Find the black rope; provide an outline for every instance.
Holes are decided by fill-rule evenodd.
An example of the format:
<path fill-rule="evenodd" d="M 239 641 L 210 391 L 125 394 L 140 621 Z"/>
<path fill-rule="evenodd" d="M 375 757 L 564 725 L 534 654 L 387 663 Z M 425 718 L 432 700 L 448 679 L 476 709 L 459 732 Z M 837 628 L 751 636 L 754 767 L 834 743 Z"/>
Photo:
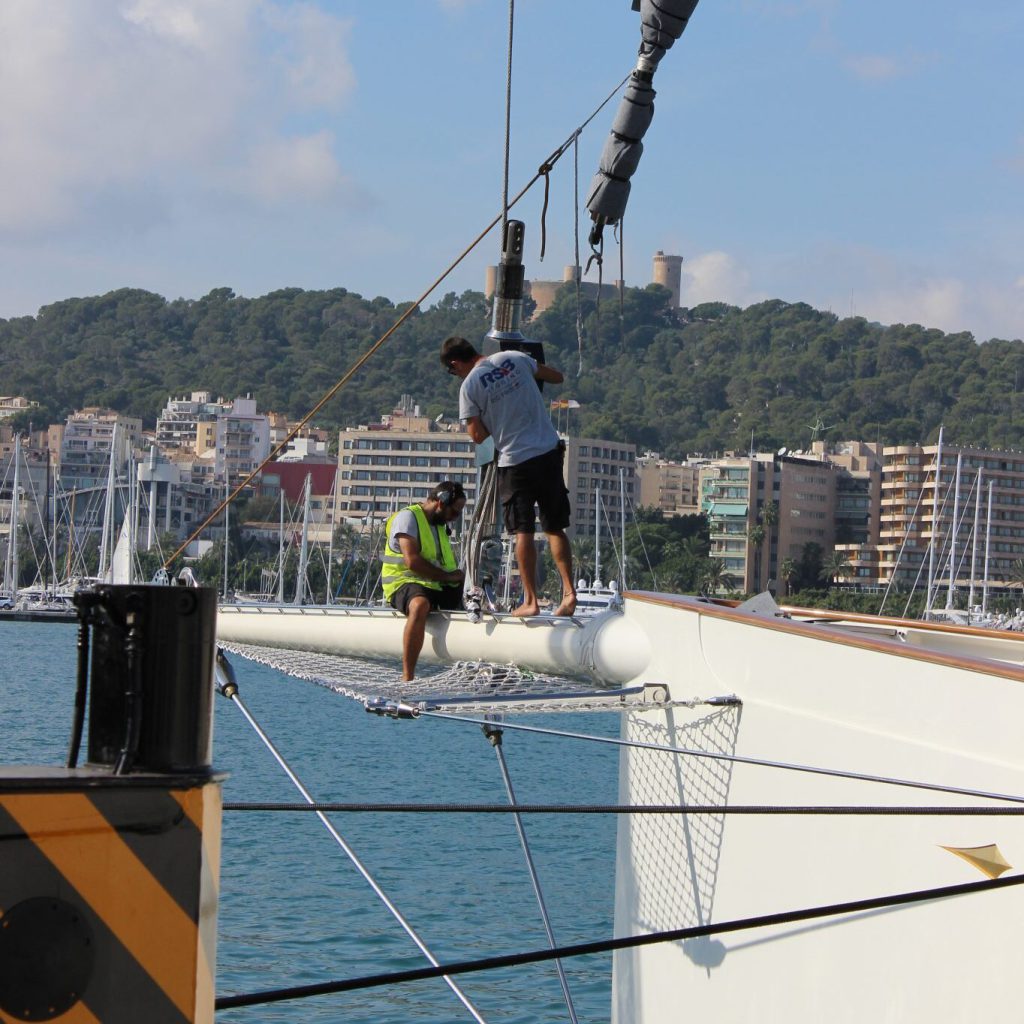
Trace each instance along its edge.
<path fill-rule="evenodd" d="M 1024 874 L 1002 878 L 922 890 L 723 922 L 608 940 L 453 963 L 432 968 L 422 968 L 218 998 L 214 1006 L 218 1010 L 363 989 L 569 958 L 682 940 L 868 911 L 983 892 L 1024 883 Z"/>
<path fill-rule="evenodd" d="M 254 811 L 374 813 L 496 814 L 519 813 L 548 814 L 663 814 L 726 815 L 824 815 L 847 816 L 1024 816 L 1024 806 L 992 807 L 865 805 L 861 806 L 777 805 L 598 805 L 519 804 L 514 807 L 504 804 L 410 803 L 353 803 L 331 802 L 311 803 L 247 802 L 224 802 L 224 811 Z"/>

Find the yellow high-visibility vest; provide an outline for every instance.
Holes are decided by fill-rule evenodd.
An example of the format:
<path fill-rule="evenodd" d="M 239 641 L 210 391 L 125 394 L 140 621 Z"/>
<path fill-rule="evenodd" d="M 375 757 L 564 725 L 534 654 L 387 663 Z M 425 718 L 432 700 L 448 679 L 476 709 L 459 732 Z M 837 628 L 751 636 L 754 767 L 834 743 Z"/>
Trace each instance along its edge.
<path fill-rule="evenodd" d="M 382 582 L 384 598 L 389 601 L 393 593 L 400 587 L 408 583 L 417 583 L 428 588 L 440 590 L 442 585 L 439 581 L 427 579 L 418 575 L 406 566 L 404 555 L 391 546 L 391 528 L 397 512 L 387 519 L 385 527 L 385 551 L 382 557 Z M 446 528 L 438 528 L 435 534 L 421 505 L 415 504 L 408 507 L 416 519 L 421 556 L 428 561 L 446 571 L 454 571 L 457 567 Z"/>

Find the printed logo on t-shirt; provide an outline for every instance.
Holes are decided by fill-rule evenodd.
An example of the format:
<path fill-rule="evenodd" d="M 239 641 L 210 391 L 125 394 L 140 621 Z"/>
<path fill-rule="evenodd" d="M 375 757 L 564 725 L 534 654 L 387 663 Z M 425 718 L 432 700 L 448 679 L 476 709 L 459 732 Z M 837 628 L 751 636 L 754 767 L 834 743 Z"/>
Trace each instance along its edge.
<path fill-rule="evenodd" d="M 514 372 L 514 364 L 511 359 L 507 359 L 499 364 L 493 369 L 481 375 L 480 381 L 485 388 L 490 388 L 491 384 L 500 381 Z"/>

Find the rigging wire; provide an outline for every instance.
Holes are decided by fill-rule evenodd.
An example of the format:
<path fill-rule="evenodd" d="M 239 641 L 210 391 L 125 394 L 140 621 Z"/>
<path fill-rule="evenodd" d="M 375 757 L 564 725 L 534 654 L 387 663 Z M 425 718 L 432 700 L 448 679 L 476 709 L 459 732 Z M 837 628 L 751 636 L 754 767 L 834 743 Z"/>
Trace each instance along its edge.
<path fill-rule="evenodd" d="M 515 0 L 509 0 L 507 55 L 504 152 L 502 196 L 502 238 L 506 237 L 509 204 L 508 199 L 511 125 L 512 62 L 513 56 L 514 15 Z M 547 186 L 548 177 L 545 173 L 545 190 Z"/>
<path fill-rule="evenodd" d="M 1024 874 L 998 878 L 920 890 L 721 922 L 556 948 L 447 964 L 431 969 L 425 968 L 330 982 L 217 998 L 215 1009 L 226 1009 L 398 984 L 438 977 L 443 970 L 450 976 L 621 950 L 825 918 L 866 913 L 871 911 L 969 895 L 1024 884 Z"/>
<path fill-rule="evenodd" d="M 589 741 L 623 747 L 634 748 L 754 766 L 776 768 L 805 773 L 889 785 L 1024 804 L 1024 795 L 1005 794 L 945 785 L 800 764 L 640 741 L 598 736 L 526 725 L 506 723 L 505 728 L 526 732 Z M 417 710 L 417 717 L 433 718 L 468 724 L 485 725 L 485 720 L 440 712 Z"/>
<path fill-rule="evenodd" d="M 344 813 L 514 814 L 597 815 L 645 814 L 650 815 L 722 815 L 811 816 L 818 815 L 841 816 L 863 816 L 1010 817 L 1024 815 L 1024 806 L 996 807 L 978 806 L 866 805 L 674 805 L 629 805 L 499 804 L 413 803 L 358 803 L 328 802 L 308 804 L 269 802 L 224 802 L 222 808 L 226 811 L 259 812 L 307 812 L 324 811 Z"/>
<path fill-rule="evenodd" d="M 314 802 L 312 796 L 249 711 L 241 698 L 229 664 L 219 649 L 216 660 L 217 684 L 222 695 L 235 704 L 306 802 L 310 804 Z M 317 816 L 356 869 L 425 957 L 434 967 L 438 967 L 438 961 L 397 907 L 389 898 L 342 836 L 323 812 L 317 811 Z M 455 982 L 441 973 L 444 981 L 478 1024 L 486 1024 L 485 1020 Z"/>
<path fill-rule="evenodd" d="M 276 458 L 311 420 L 352 378 L 440 285 L 468 256 L 536 183 L 564 154 L 570 145 L 629 79 L 627 74 L 579 127 L 547 158 L 530 180 L 505 207 L 474 239 L 398 318 L 351 366 L 345 373 L 321 398 L 314 406 L 285 436 L 263 461 L 252 470 L 210 513 L 163 563 L 163 568 L 168 570 L 174 561 L 220 514 L 262 471 L 264 467 Z"/>
<path fill-rule="evenodd" d="M 577 377 L 581 376 L 583 371 L 583 338 L 582 315 L 582 278 L 580 258 L 579 229 L 579 147 L 578 142 L 579 132 L 573 138 L 574 174 L 574 276 L 576 302 L 576 328 L 578 351 Z"/>
<path fill-rule="evenodd" d="M 555 949 L 557 945 L 538 876 L 521 817 L 516 813 L 513 818 L 520 841 L 550 948 Z M 484 729 L 486 737 L 495 750 L 511 808 L 514 812 L 517 805 L 515 793 L 502 747 L 502 727 L 493 723 Z M 563 996 L 572 1024 L 579 1024 L 563 965 L 557 958 L 555 964 Z"/>

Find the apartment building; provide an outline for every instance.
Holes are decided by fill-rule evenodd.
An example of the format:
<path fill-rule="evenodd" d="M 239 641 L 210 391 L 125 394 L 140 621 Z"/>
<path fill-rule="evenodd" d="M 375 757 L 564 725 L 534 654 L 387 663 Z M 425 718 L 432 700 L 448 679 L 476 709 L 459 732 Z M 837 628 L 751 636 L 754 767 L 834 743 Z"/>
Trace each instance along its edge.
<path fill-rule="evenodd" d="M 22 396 L 0 396 L 0 420 L 12 417 L 22 412 L 28 411 L 34 408 L 38 407 L 38 402 L 30 400 Z"/>
<path fill-rule="evenodd" d="M 969 592 L 973 582 L 980 586 L 984 577 L 994 587 L 1017 585 L 1014 564 L 1024 557 L 1024 453 L 950 445 L 933 445 L 887 446 L 882 451 L 881 491 L 878 540 L 850 548 L 849 556 L 858 586 L 883 589 L 893 583 L 905 590 L 926 588 L 930 578 L 936 588 L 949 594 Z"/>
<path fill-rule="evenodd" d="M 339 458 L 338 507 L 339 517 L 366 519 L 385 518 L 398 508 L 424 498 L 441 479 L 448 479 L 461 483 L 467 492 L 467 514 L 471 513 L 476 497 L 476 479 L 475 446 L 466 433 L 458 429 L 444 429 L 426 417 L 409 429 L 394 429 L 389 421 L 373 427 L 349 428 L 339 434 Z"/>
<path fill-rule="evenodd" d="M 157 418 L 155 439 L 160 448 L 185 448 L 200 452 L 210 447 L 209 440 L 218 417 L 230 412 L 232 405 L 221 398 L 214 400 L 210 391 L 194 391 L 187 397 L 169 399 Z M 206 425 L 207 430 L 203 432 L 204 447 L 198 447 L 201 425 Z"/>
<path fill-rule="evenodd" d="M 688 459 L 682 462 L 664 459 L 656 452 L 649 451 L 636 458 L 636 474 L 639 506 L 656 510 L 667 516 L 691 515 L 700 513 L 699 469 L 709 461 L 703 458 Z"/>
<path fill-rule="evenodd" d="M 721 559 L 728 577 L 724 589 L 753 592 L 776 588 L 783 560 L 800 558 L 807 543 L 817 543 L 825 554 L 832 550 L 835 540 L 835 520 L 838 468 L 828 461 L 807 454 L 791 455 L 781 453 L 715 458 L 700 469 L 701 510 L 708 516 L 712 558 Z"/>
<path fill-rule="evenodd" d="M 256 400 L 250 397 L 233 399 L 230 410 L 216 418 L 214 468 L 216 479 L 225 480 L 234 485 L 246 477 L 266 459 L 270 452 L 270 430 L 268 417 L 257 412 Z"/>
<path fill-rule="evenodd" d="M 577 438 L 565 436 L 566 449 L 564 473 L 572 507 L 571 527 L 566 531 L 569 537 L 594 537 L 600 515 L 600 532 L 606 539 L 619 537 L 623 524 L 623 509 L 627 524 L 637 503 L 636 445 L 597 438 Z"/>
<path fill-rule="evenodd" d="M 89 407 L 72 414 L 67 418 L 60 442 L 59 472 L 61 487 L 67 491 L 106 485 L 113 447 L 115 474 L 123 476 L 128 465 L 133 448 L 140 443 L 142 436 L 142 423 L 140 419 L 123 415 L 108 409 Z"/>

